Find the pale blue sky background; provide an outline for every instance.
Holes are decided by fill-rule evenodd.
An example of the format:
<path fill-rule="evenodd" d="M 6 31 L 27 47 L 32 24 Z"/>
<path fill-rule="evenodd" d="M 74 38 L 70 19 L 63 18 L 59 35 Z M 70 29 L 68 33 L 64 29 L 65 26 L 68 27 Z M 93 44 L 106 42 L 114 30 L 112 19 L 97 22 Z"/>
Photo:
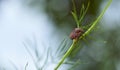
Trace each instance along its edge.
<path fill-rule="evenodd" d="M 24 47 L 23 42 L 27 42 L 26 41 L 28 38 L 31 42 L 31 44 L 34 43 L 34 36 L 35 38 L 37 43 L 37 45 L 42 48 L 40 48 L 41 52 L 43 52 L 43 46 L 41 44 L 42 42 L 46 44 L 48 42 L 45 40 L 49 40 L 50 33 L 52 33 L 52 28 L 53 30 L 51 23 L 53 22 L 51 22 L 43 11 L 39 12 L 35 9 L 30 9 L 29 7 L 25 6 L 23 6 L 21 1 L 19 0 L 4 0 L 1 2 L 0 9 L 0 63 L 2 67 L 8 67 L 8 70 L 12 68 L 10 62 L 11 61 L 16 64 L 17 67 L 21 70 L 23 70 L 26 63 L 28 62 L 29 64 L 28 70 L 35 70 L 34 65 L 32 65 L 31 59 Z"/>

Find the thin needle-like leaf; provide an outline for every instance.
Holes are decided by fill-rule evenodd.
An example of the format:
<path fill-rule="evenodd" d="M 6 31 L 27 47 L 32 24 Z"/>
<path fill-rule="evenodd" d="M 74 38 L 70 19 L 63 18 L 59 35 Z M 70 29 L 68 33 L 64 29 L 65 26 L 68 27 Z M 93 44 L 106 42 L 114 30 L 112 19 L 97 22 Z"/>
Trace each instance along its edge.
<path fill-rule="evenodd" d="M 25 66 L 25 70 L 27 70 L 28 62 L 27 62 Z"/>
<path fill-rule="evenodd" d="M 44 68 L 48 61 L 50 52 L 50 48 L 49 47 L 46 54 L 48 55 L 46 55 L 47 57 L 46 56 L 45 61 L 42 67 L 40 68 L 43 69 Z"/>
<path fill-rule="evenodd" d="M 80 39 L 84 37 L 89 34 L 96 25 L 97 25 L 98 21 L 100 21 L 100 20 L 109 6 L 111 4 L 112 0 L 110 0 L 101 13 L 98 17 L 93 23 L 89 29 L 78 39 Z"/>
<path fill-rule="evenodd" d="M 23 41 L 23 44 L 28 53 L 32 59 L 34 64 L 36 68 L 37 70 L 38 68 L 38 67 L 36 63 L 36 60 L 34 59 L 32 54 L 25 43 Z"/>
<path fill-rule="evenodd" d="M 72 14 L 75 21 L 77 25 L 78 28 L 79 26 L 79 22 L 77 16 L 77 14 L 73 12 L 70 13 Z"/>
<path fill-rule="evenodd" d="M 74 70 L 76 66 L 77 67 L 80 63 L 80 59 L 78 59 L 73 66 L 69 69 L 67 70 Z"/>
<path fill-rule="evenodd" d="M 84 4 L 82 5 L 83 11 L 82 15 L 80 17 L 79 21 L 79 25 L 80 25 L 82 21 L 85 16 L 85 15 L 87 12 L 90 4 L 89 1 L 86 9 L 84 9 Z"/>
<path fill-rule="evenodd" d="M 75 2 L 76 1 L 72 0 L 73 6 L 73 12 L 77 14 L 75 3 Z"/>
<path fill-rule="evenodd" d="M 65 48 L 67 43 L 67 40 L 65 38 L 60 44 L 60 45 L 57 49 L 55 53 L 60 55 L 56 55 L 59 56 L 63 53 L 65 52 Z"/>
<path fill-rule="evenodd" d="M 74 51 L 70 54 L 70 58 L 71 56 L 72 58 L 76 56 L 74 55 L 76 55 L 78 51 L 81 51 L 79 50 L 83 47 L 82 46 L 78 46 L 78 44 L 75 49 L 74 47 Z"/>
<path fill-rule="evenodd" d="M 16 70 L 18 70 L 18 68 L 15 63 L 10 60 L 10 62 L 15 69 Z"/>
<path fill-rule="evenodd" d="M 79 19 L 77 15 L 77 10 L 76 9 L 75 2 L 76 1 L 72 0 L 73 6 L 73 11 L 71 12 L 75 21 L 77 25 L 78 28 L 79 26 L 79 20 L 77 19 Z"/>

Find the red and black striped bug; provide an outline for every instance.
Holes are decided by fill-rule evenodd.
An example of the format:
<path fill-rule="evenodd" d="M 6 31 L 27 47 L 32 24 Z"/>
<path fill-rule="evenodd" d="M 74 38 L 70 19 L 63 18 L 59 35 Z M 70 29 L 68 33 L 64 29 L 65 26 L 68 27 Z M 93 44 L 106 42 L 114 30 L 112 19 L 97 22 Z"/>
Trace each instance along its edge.
<path fill-rule="evenodd" d="M 82 31 L 84 30 L 80 28 L 76 28 L 70 33 L 69 37 L 73 40 L 74 39 L 78 39 L 84 31 Z"/>

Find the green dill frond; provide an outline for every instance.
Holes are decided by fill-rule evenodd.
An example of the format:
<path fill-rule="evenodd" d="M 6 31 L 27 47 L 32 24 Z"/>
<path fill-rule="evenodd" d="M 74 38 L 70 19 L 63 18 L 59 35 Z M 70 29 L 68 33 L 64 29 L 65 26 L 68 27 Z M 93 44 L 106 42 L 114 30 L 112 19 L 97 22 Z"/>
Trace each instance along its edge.
<path fill-rule="evenodd" d="M 73 55 L 77 54 L 75 53 L 78 52 L 78 49 L 81 49 L 81 48 L 77 46 L 78 43 L 83 40 L 86 42 L 88 41 L 84 38 L 88 36 L 89 36 L 90 32 L 92 32 L 95 27 L 101 19 L 103 16 L 105 12 L 110 5 L 112 1 L 113 0 L 109 0 L 109 1 L 101 13 L 95 21 L 90 24 L 90 26 L 88 25 L 82 27 L 82 25 L 80 25 L 86 14 L 86 13 L 88 10 L 90 4 L 88 1 L 88 4 L 86 8 L 85 7 L 83 3 L 80 13 L 80 17 L 77 16 L 77 14 L 75 4 L 73 0 L 72 0 L 73 2 L 73 10 L 72 14 L 74 19 L 76 22 L 77 28 L 81 27 L 82 28 L 87 28 L 85 32 L 78 38 L 80 39 L 73 39 L 73 42 L 70 47 L 66 52 L 62 58 L 61 59 L 57 66 L 56 66 L 54 70 L 58 70 L 59 67 L 63 64 L 65 59 L 72 54 Z M 73 68 L 78 65 L 77 62 Z M 75 49 L 76 47 L 77 49 Z M 75 52 L 72 52 L 73 51 Z"/>

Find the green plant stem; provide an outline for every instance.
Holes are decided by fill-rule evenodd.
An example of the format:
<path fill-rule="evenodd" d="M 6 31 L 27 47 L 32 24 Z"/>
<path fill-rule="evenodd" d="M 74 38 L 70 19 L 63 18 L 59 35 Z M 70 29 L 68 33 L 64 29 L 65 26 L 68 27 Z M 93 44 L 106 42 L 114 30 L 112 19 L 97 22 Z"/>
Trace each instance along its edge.
<path fill-rule="evenodd" d="M 109 6 L 111 4 L 112 0 L 109 0 L 109 1 L 101 13 L 98 17 L 93 23 L 89 29 L 81 36 L 79 37 L 81 38 L 73 40 L 73 42 L 69 49 L 68 50 L 62 58 L 56 67 L 55 70 L 59 70 L 58 69 L 60 66 L 64 61 L 70 54 L 73 49 L 76 45 L 76 44 L 78 41 L 79 40 L 83 38 L 92 31 L 92 29 L 96 26 L 98 22 L 102 17 Z M 73 14 L 74 16 L 74 13 Z"/>
<path fill-rule="evenodd" d="M 78 40 L 76 39 L 74 40 L 73 41 L 73 42 L 68 50 L 62 58 L 59 63 L 56 67 L 55 70 L 59 70 L 58 69 L 63 62 L 64 62 L 65 58 L 67 58 L 75 46 Z"/>
<path fill-rule="evenodd" d="M 100 19 L 101 19 L 105 12 L 112 2 L 112 0 L 109 0 L 109 1 L 101 13 L 98 17 L 92 24 L 90 28 L 78 39 L 81 39 L 90 33 L 92 30 L 97 24 Z"/>

